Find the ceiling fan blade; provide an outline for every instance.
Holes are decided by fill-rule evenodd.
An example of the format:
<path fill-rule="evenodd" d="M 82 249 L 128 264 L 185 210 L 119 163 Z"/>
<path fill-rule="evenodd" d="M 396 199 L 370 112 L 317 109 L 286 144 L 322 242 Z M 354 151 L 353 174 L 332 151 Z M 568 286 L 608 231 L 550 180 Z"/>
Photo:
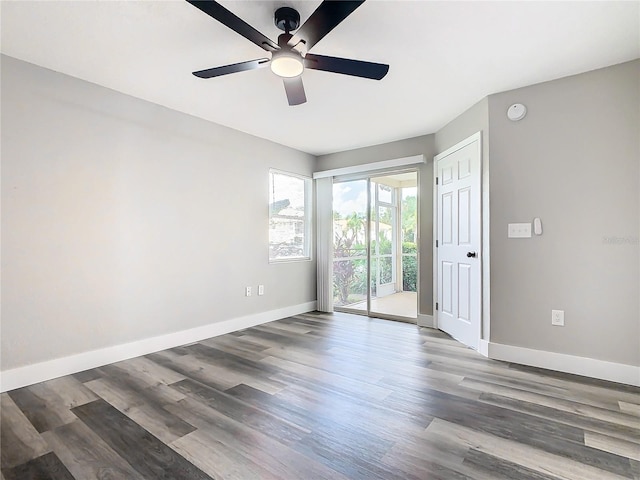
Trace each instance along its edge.
<path fill-rule="evenodd" d="M 291 47 L 297 45 L 300 41 L 304 41 L 307 51 L 309 50 L 364 2 L 364 0 L 350 1 L 337 1 L 325 0 L 320 5 L 306 21 L 296 32 L 288 43 Z"/>
<path fill-rule="evenodd" d="M 296 77 L 288 78 L 283 78 L 283 81 L 289 105 L 293 106 L 305 103 L 306 101 L 306 97 L 301 75 Z"/>
<path fill-rule="evenodd" d="M 387 73 L 389 69 L 389 65 L 356 60 L 333 57 L 311 54 L 307 54 L 304 59 L 304 65 L 306 68 L 325 71 L 342 74 L 378 80 L 382 79 Z"/>
<path fill-rule="evenodd" d="M 238 72 L 261 68 L 267 65 L 271 61 L 267 58 L 263 58 L 261 59 L 253 60 L 229 65 L 207 69 L 199 71 L 193 72 L 194 75 L 200 78 L 211 78 Z"/>
<path fill-rule="evenodd" d="M 186 0 L 191 4 L 218 21 L 246 38 L 263 49 L 271 52 L 281 48 L 274 42 L 241 19 L 214 0 Z"/>

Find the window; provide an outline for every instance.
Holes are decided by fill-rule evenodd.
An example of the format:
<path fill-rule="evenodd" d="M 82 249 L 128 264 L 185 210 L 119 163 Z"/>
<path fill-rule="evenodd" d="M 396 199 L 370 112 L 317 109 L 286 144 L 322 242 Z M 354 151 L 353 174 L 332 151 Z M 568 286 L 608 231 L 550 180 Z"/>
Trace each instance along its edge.
<path fill-rule="evenodd" d="M 277 261 L 310 260 L 310 251 L 311 189 L 311 178 L 283 172 L 271 169 L 270 173 L 269 192 L 269 258 L 270 262 Z"/>

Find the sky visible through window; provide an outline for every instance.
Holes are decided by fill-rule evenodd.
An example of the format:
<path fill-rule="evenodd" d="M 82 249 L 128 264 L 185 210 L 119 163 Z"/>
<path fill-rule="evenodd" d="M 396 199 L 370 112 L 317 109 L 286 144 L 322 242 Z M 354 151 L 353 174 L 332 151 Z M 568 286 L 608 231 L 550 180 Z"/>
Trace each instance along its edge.
<path fill-rule="evenodd" d="M 335 211 L 344 217 L 355 212 L 365 212 L 367 201 L 367 182 L 363 180 L 364 181 L 339 183 L 334 184 L 333 194 L 334 196 L 333 202 Z M 403 188 L 403 199 L 412 196 L 416 196 L 417 192 L 416 187 Z"/>
<path fill-rule="evenodd" d="M 274 173 L 271 196 L 272 196 L 272 202 L 276 202 L 286 200 L 290 202 L 285 211 L 279 212 L 282 214 L 295 215 L 296 212 L 304 215 L 304 180 L 300 178 L 282 174 Z"/>

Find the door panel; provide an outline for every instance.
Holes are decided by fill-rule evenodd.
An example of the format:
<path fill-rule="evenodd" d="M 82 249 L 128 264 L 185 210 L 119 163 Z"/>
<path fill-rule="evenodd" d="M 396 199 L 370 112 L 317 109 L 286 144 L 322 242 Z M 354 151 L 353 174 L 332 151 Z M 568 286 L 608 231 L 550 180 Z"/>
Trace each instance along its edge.
<path fill-rule="evenodd" d="M 479 256 L 481 249 L 480 159 L 479 138 L 475 138 L 464 145 L 436 157 L 436 175 L 442 182 L 436 187 L 437 217 L 437 296 L 439 308 L 436 314 L 438 327 L 472 348 L 478 349 L 480 336 L 481 294 L 481 265 Z"/>
<path fill-rule="evenodd" d="M 470 309 L 471 295 L 471 265 L 459 263 L 458 266 L 458 319 L 463 321 L 470 322 L 470 315 L 471 307 Z"/>
<path fill-rule="evenodd" d="M 458 161 L 458 179 L 463 179 L 471 175 L 471 165 L 470 158 L 467 156 L 461 157 Z"/>
<path fill-rule="evenodd" d="M 453 298 L 454 294 L 453 283 L 453 263 L 446 261 L 442 261 L 441 274 L 442 296 L 442 312 L 447 315 L 453 316 L 454 312 L 453 305 Z"/>
<path fill-rule="evenodd" d="M 333 226 L 333 260 L 334 306 L 347 308 L 364 312 L 368 312 L 367 299 L 368 286 L 367 269 L 367 237 L 366 233 L 367 223 L 367 179 L 336 183 L 333 187 L 333 215 L 334 219 Z"/>
<path fill-rule="evenodd" d="M 451 245 L 453 241 L 453 233 L 452 222 L 454 218 L 454 213 L 453 196 L 452 192 L 448 192 L 442 195 L 441 205 L 442 211 L 441 210 L 442 222 L 442 241 L 443 245 Z"/>
<path fill-rule="evenodd" d="M 469 188 L 466 188 L 458 191 L 458 245 L 471 245 L 471 197 Z"/>

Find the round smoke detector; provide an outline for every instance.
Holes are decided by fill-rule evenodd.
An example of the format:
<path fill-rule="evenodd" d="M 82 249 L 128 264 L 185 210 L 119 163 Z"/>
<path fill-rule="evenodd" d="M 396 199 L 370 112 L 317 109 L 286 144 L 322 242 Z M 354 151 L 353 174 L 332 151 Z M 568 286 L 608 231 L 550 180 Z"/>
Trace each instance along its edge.
<path fill-rule="evenodd" d="M 523 104 L 517 103 L 510 106 L 507 111 L 507 117 L 512 121 L 518 121 L 524 118 L 527 112 L 526 108 Z"/>

